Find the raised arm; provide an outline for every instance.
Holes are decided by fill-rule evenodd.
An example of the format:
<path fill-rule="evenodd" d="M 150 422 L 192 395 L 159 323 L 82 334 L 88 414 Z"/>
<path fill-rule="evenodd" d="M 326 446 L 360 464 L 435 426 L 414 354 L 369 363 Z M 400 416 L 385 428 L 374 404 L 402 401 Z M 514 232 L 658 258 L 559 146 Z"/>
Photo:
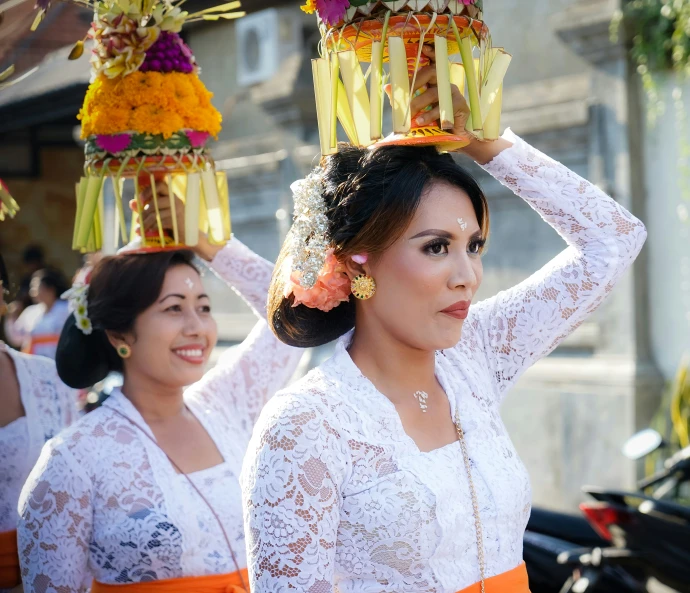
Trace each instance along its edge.
<path fill-rule="evenodd" d="M 540 270 L 518 285 L 478 304 L 470 310 L 465 338 L 478 340 L 494 372 L 496 391 L 499 399 L 525 369 L 550 352 L 599 306 L 640 252 L 646 237 L 645 226 L 628 211 L 591 183 L 529 145 L 509 131 L 503 136 L 514 145 L 503 150 L 482 167 L 490 174 L 529 204 L 567 243 L 568 247 Z"/>
<path fill-rule="evenodd" d="M 274 265 L 255 253 L 236 238 L 232 238 L 225 246 L 216 252 L 208 264 L 210 268 L 216 275 L 230 286 L 252 309 L 257 316 L 266 319 L 266 305 L 269 286 Z"/>
<path fill-rule="evenodd" d="M 252 592 L 261 593 L 293 591 L 297 593 L 331 593 L 335 591 L 334 580 L 335 551 L 340 514 L 341 487 L 346 474 L 346 464 L 350 456 L 343 439 L 329 423 L 317 398 L 307 403 L 297 401 L 291 396 L 279 396 L 268 404 L 258 423 L 247 453 L 241 477 L 250 585 Z"/>
<path fill-rule="evenodd" d="M 261 320 L 254 327 L 247 338 L 240 345 L 230 349 L 221 356 L 216 366 L 204 375 L 200 381 L 188 388 L 185 397 L 192 397 L 203 401 L 212 408 L 220 409 L 241 423 L 246 433 L 250 433 L 264 405 L 276 392 L 285 387 L 295 371 L 304 351 L 284 344 L 277 339 L 268 326 L 266 321 Z"/>
<path fill-rule="evenodd" d="M 24 593 L 42 593 L 48 591 L 59 591 L 63 593 L 85 593 L 90 588 L 91 580 L 88 569 L 88 559 L 92 525 L 91 482 L 65 446 L 56 446 L 60 441 L 59 437 L 46 444 L 38 461 L 26 482 L 19 501 L 18 546 Z"/>

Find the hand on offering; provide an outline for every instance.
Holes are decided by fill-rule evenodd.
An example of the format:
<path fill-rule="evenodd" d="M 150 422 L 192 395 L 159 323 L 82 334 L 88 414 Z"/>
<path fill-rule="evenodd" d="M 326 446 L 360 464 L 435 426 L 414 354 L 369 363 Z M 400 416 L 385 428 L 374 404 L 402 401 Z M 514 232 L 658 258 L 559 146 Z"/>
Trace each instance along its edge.
<path fill-rule="evenodd" d="M 469 141 L 468 145 L 456 151 L 467 154 L 471 158 L 481 164 L 485 164 L 503 150 L 511 146 L 510 142 L 502 138 L 494 140 L 481 140 L 466 130 L 467 123 L 470 116 L 470 107 L 457 86 L 451 85 L 454 119 L 453 134 L 466 137 Z M 417 74 L 412 91 L 415 93 L 421 89 L 425 89 L 411 100 L 411 112 L 413 116 L 413 123 L 419 124 L 428 124 L 440 119 L 439 98 L 436 83 L 435 53 L 433 47 L 429 45 L 424 45 L 422 51 L 431 61 L 431 64 L 420 69 Z M 388 84 L 385 91 L 390 94 L 390 88 Z"/>
<path fill-rule="evenodd" d="M 174 195 L 170 196 L 167 182 L 159 181 L 155 185 L 158 208 L 157 214 L 153 201 L 153 190 L 151 186 L 147 187 L 140 192 L 140 199 L 143 204 L 143 226 L 146 234 L 158 233 L 159 229 L 158 223 L 159 217 L 164 232 L 171 233 L 175 227 L 173 223 L 173 216 L 175 216 L 180 242 L 185 243 L 184 206 L 183 201 Z M 198 256 L 207 261 L 211 261 L 223 246 L 211 244 L 206 234 L 200 232 L 198 244 L 191 248 Z M 129 205 L 133 210 L 137 210 L 136 200 L 132 200 Z M 141 223 L 136 232 L 141 233 Z"/>
<path fill-rule="evenodd" d="M 424 45 L 422 49 L 423 54 L 431 60 L 431 64 L 420 69 L 417 73 L 412 90 L 414 97 L 411 101 L 410 108 L 413 115 L 413 123 L 420 125 L 440 120 L 439 96 L 436 81 L 435 52 L 431 45 Z M 470 108 L 460 90 L 456 85 L 451 85 L 451 92 L 453 103 L 454 125 L 452 129 L 453 134 L 466 137 L 471 141 L 474 136 L 465 130 L 470 113 Z"/>

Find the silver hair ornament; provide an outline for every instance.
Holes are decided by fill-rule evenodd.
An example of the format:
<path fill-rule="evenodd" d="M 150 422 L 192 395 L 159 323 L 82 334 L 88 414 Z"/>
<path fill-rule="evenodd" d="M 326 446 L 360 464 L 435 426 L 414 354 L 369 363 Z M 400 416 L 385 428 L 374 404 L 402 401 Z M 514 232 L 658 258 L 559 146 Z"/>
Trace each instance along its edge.
<path fill-rule="evenodd" d="M 291 240 L 290 252 L 292 264 L 292 271 L 299 274 L 301 287 L 308 289 L 313 288 L 324 265 L 330 244 L 330 239 L 328 235 L 328 220 L 326 214 L 326 206 L 323 196 L 323 170 L 318 166 L 305 178 L 294 182 L 291 186 L 294 202 L 294 212 L 293 225 L 290 232 Z"/>

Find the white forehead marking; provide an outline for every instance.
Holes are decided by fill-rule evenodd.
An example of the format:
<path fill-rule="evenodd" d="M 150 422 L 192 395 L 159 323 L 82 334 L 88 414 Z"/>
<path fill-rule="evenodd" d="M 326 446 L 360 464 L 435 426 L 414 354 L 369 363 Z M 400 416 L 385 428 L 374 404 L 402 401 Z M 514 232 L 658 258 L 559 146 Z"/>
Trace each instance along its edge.
<path fill-rule="evenodd" d="M 194 283 L 192 279 L 188 277 L 185 281 L 185 282 L 190 289 L 194 288 Z"/>
<path fill-rule="evenodd" d="M 463 231 L 466 230 L 467 226 L 467 223 L 462 219 L 464 218 L 458 218 L 457 221 Z"/>

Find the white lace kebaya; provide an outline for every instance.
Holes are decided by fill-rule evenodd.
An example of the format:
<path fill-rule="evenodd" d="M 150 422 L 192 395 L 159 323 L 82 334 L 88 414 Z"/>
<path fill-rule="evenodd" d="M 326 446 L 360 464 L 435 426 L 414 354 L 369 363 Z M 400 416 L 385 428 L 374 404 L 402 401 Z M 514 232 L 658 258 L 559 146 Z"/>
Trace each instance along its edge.
<path fill-rule="evenodd" d="M 252 592 L 340 593 L 453 593 L 480 581 L 472 502 L 459 441 L 425 454 L 405 432 L 393 404 L 364 377 L 348 355 L 349 334 L 341 340 L 333 357 L 295 384 L 277 395 L 262 412 L 250 443 L 241 478 L 244 499 L 250 581 Z M 448 397 L 453 415 L 458 411 L 469 454 L 483 531 L 487 578 L 510 571 L 522 563 L 522 538 L 529 515 L 531 495 L 528 475 L 513 446 L 500 417 L 499 406 L 507 391 L 528 367 L 549 353 L 602 302 L 639 252 L 647 235 L 642 223 L 596 187 L 508 132 L 505 136 L 514 143 L 484 167 L 488 172 L 530 204 L 564 239 L 569 247 L 523 283 L 471 307 L 459 344 L 436 355 L 436 374 Z"/>
<path fill-rule="evenodd" d="M 63 384 L 58 377 L 54 362 L 46 357 L 23 354 L 4 345 L 0 346 L 11 358 L 15 368 L 20 391 L 20 398 L 26 414 L 0 429 L 0 533 L 16 530 L 18 520 L 17 505 L 21 490 L 45 443 L 71 424 L 77 420 L 76 393 Z"/>
<path fill-rule="evenodd" d="M 50 592 L 70 593 L 87 591 L 93 579 L 108 585 L 236 572 L 219 523 L 183 475 L 177 473 L 161 449 L 117 412 L 149 431 L 141 415 L 121 392 L 115 392 L 107 401 L 45 447 L 20 499 L 19 549 L 25 593 Z M 287 383 L 299 361 L 302 351 L 282 344 L 273 335 L 264 319 L 259 322 L 242 345 L 226 352 L 212 370 L 185 391 L 185 403 L 209 433 L 225 460 L 219 465 L 189 475 L 216 510 L 231 541 L 241 567 L 246 566 L 240 491 L 238 477 L 242 460 L 256 417 L 268 398 Z M 273 266 L 233 238 L 211 263 L 211 268 L 234 288 L 263 319 Z"/>

